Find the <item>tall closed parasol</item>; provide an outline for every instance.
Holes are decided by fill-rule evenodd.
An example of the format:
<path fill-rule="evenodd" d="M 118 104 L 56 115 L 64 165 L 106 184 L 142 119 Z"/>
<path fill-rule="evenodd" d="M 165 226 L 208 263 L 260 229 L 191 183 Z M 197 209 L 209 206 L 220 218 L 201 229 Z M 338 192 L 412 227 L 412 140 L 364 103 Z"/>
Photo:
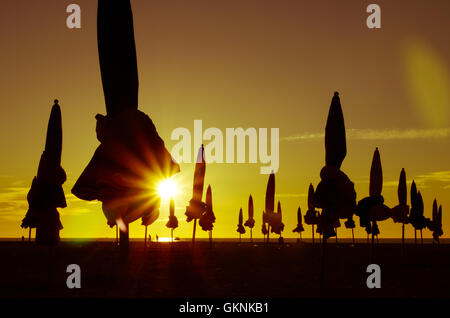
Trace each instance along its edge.
<path fill-rule="evenodd" d="M 206 208 L 205 204 L 202 200 L 203 193 L 206 163 L 204 157 L 204 148 L 202 144 L 199 149 L 196 163 L 194 172 L 193 189 L 193 193 L 188 207 L 187 205 L 185 214 L 187 217 L 186 221 L 189 222 L 194 220 L 193 237 L 193 242 L 195 242 L 195 236 L 197 220 L 199 219 Z"/>
<path fill-rule="evenodd" d="M 56 245 L 59 241 L 59 231 L 63 228 L 57 208 L 63 208 L 67 206 L 62 184 L 66 181 L 66 174 L 64 170 L 61 166 L 62 144 L 62 124 L 61 111 L 58 100 L 54 100 L 49 119 L 46 138 L 45 149 L 41 156 L 36 177 L 34 177 L 31 187 L 27 196 L 29 207 L 28 211 L 21 224 L 22 228 L 29 228 L 31 233 L 31 228 L 36 228 L 36 243 L 46 245 Z"/>
<path fill-rule="evenodd" d="M 254 210 L 253 199 L 251 195 L 249 196 L 248 205 L 248 218 L 244 224 L 244 226 L 246 226 L 250 228 L 250 236 L 251 242 L 253 241 L 252 234 L 252 230 L 255 224 L 254 215 Z"/>
<path fill-rule="evenodd" d="M 98 200 L 102 202 L 102 207 L 109 226 L 120 225 L 121 247 L 128 249 L 128 224 L 159 208 L 159 203 L 156 187 L 161 180 L 171 176 L 179 171 L 179 165 L 174 161 L 157 132 L 152 120 L 144 113 L 138 110 L 138 75 L 131 5 L 129 0 L 120 0 L 116 1 L 98 0 L 97 34 L 100 68 L 107 115 L 96 114 L 97 123 L 96 132 L 100 143 L 92 158 L 72 189 L 73 194 L 83 200 Z"/>

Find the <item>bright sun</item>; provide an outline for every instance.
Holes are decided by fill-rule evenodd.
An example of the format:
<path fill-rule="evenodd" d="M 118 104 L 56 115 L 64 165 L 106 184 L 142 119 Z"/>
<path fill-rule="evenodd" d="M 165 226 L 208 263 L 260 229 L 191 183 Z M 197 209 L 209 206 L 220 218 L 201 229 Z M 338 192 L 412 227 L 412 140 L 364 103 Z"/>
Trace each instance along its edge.
<path fill-rule="evenodd" d="M 177 184 L 171 179 L 166 179 L 159 184 L 158 189 L 158 193 L 161 197 L 162 198 L 170 198 L 176 195 L 178 191 L 178 189 Z"/>

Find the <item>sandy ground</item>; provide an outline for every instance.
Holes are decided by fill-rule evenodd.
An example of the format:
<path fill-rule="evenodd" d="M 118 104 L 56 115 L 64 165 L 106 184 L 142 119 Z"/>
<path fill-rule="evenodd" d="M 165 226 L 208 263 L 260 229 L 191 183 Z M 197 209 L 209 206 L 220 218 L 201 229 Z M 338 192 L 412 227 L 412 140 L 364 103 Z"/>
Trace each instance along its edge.
<path fill-rule="evenodd" d="M 215 242 L 211 247 L 208 242 L 197 242 L 193 249 L 191 242 L 153 243 L 146 249 L 142 242 L 133 242 L 128 256 L 122 256 L 113 241 L 85 241 L 63 242 L 57 247 L 52 249 L 25 242 L 0 241 L 0 297 L 160 297 L 164 298 L 205 297 L 209 298 L 252 297 L 412 297 L 450 297 L 450 245 L 442 243 L 439 247 L 426 244 L 422 247 L 408 244 L 403 253 L 400 244 L 380 244 L 376 246 L 372 256 L 370 246 L 362 243 L 355 246 L 347 243 L 336 244 L 331 240 L 327 246 L 324 289 L 320 290 L 320 269 L 322 250 L 318 244 L 302 243 L 292 243 L 281 245 L 274 242 L 267 246 L 262 243 Z M 371 262 L 381 266 L 381 289 L 374 290 L 366 288 L 366 268 Z M 66 269 L 69 264 L 78 264 L 81 268 L 81 289 L 68 289 L 66 285 Z"/>

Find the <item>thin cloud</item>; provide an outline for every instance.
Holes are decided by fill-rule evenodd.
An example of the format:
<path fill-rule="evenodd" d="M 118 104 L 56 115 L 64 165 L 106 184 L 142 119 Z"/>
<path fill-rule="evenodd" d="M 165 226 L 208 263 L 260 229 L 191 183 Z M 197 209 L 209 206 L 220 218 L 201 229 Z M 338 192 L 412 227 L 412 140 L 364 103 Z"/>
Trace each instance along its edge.
<path fill-rule="evenodd" d="M 422 183 L 429 182 L 435 182 L 450 183 L 450 171 L 439 171 L 437 172 L 433 172 L 417 176 L 413 179 L 417 182 L 424 182 Z"/>
<path fill-rule="evenodd" d="M 435 172 L 430 172 L 425 174 L 414 176 L 407 181 L 408 187 L 410 186 L 413 179 L 417 186 L 421 188 L 430 188 L 430 183 L 444 183 L 443 189 L 450 189 L 450 171 L 437 171 Z M 383 181 L 383 187 L 398 187 L 398 180 L 393 181 Z M 363 180 L 356 180 L 355 182 L 359 184 L 368 184 L 370 179 L 365 179 Z"/>
<path fill-rule="evenodd" d="M 450 136 L 450 128 L 442 128 L 440 129 L 406 129 L 402 130 L 396 129 L 383 129 L 379 130 L 375 129 L 347 129 L 346 134 L 348 139 L 359 140 L 397 140 L 420 139 L 427 139 L 446 138 Z M 280 139 L 287 141 L 305 140 L 324 139 L 324 133 L 315 133 L 308 132 L 291 136 L 283 137 Z"/>

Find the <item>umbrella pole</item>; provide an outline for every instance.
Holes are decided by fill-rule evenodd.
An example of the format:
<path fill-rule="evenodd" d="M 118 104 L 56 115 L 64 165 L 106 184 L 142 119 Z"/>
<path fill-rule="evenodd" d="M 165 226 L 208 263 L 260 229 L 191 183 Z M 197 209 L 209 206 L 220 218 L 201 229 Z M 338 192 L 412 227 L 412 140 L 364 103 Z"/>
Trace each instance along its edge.
<path fill-rule="evenodd" d="M 267 240 L 267 244 L 269 244 L 269 240 L 270 230 L 270 225 L 268 225 Z"/>
<path fill-rule="evenodd" d="M 414 232 L 415 246 L 417 246 L 417 231 L 415 228 Z"/>
<path fill-rule="evenodd" d="M 239 243 L 241 243 L 241 233 L 239 233 Z"/>
<path fill-rule="evenodd" d="M 354 231 L 353 227 L 352 229 L 352 238 L 353 246 L 355 244 Z"/>
<path fill-rule="evenodd" d="M 145 230 L 144 241 L 144 247 L 147 247 L 147 226 L 145 226 Z"/>
<path fill-rule="evenodd" d="M 252 227 L 250 230 L 250 236 L 251 244 L 253 242 L 252 235 Z"/>
<path fill-rule="evenodd" d="M 119 244 L 121 251 L 126 252 L 128 252 L 129 248 L 129 224 L 127 223 L 125 223 L 125 231 L 122 231 L 120 228 L 119 235 Z"/>
<path fill-rule="evenodd" d="M 320 290 L 322 291 L 324 287 L 324 283 L 325 265 L 326 247 L 327 239 L 324 237 L 322 241 L 322 255 L 321 264 L 320 283 Z"/>
<path fill-rule="evenodd" d="M 402 227 L 402 248 L 404 248 L 404 240 L 405 226 L 403 222 Z"/>
<path fill-rule="evenodd" d="M 28 242 L 31 242 L 31 226 L 29 229 L 29 235 Z"/>
<path fill-rule="evenodd" d="M 422 229 L 420 231 L 421 241 L 421 245 L 423 248 L 423 240 Z"/>
<path fill-rule="evenodd" d="M 116 245 L 118 246 L 119 245 L 118 230 L 118 226 L 116 223 Z"/>
<path fill-rule="evenodd" d="M 197 223 L 197 219 L 196 218 L 194 219 L 193 232 L 192 242 L 194 245 L 195 241 L 196 227 Z"/>
<path fill-rule="evenodd" d="M 374 231 L 375 226 L 375 222 L 376 221 L 372 222 L 372 233 L 371 250 L 371 261 L 373 261 L 374 247 L 375 236 Z"/>
<path fill-rule="evenodd" d="M 336 236 L 336 244 L 338 244 L 338 237 L 337 232 L 337 228 L 335 228 Z"/>
<path fill-rule="evenodd" d="M 312 243 L 314 246 L 314 224 L 312 224 Z"/>
<path fill-rule="evenodd" d="M 209 240 L 211 247 L 212 245 L 212 230 L 210 230 L 209 233 Z"/>
<path fill-rule="evenodd" d="M 175 229 L 171 228 L 171 242 L 173 242 L 173 230 Z"/>

